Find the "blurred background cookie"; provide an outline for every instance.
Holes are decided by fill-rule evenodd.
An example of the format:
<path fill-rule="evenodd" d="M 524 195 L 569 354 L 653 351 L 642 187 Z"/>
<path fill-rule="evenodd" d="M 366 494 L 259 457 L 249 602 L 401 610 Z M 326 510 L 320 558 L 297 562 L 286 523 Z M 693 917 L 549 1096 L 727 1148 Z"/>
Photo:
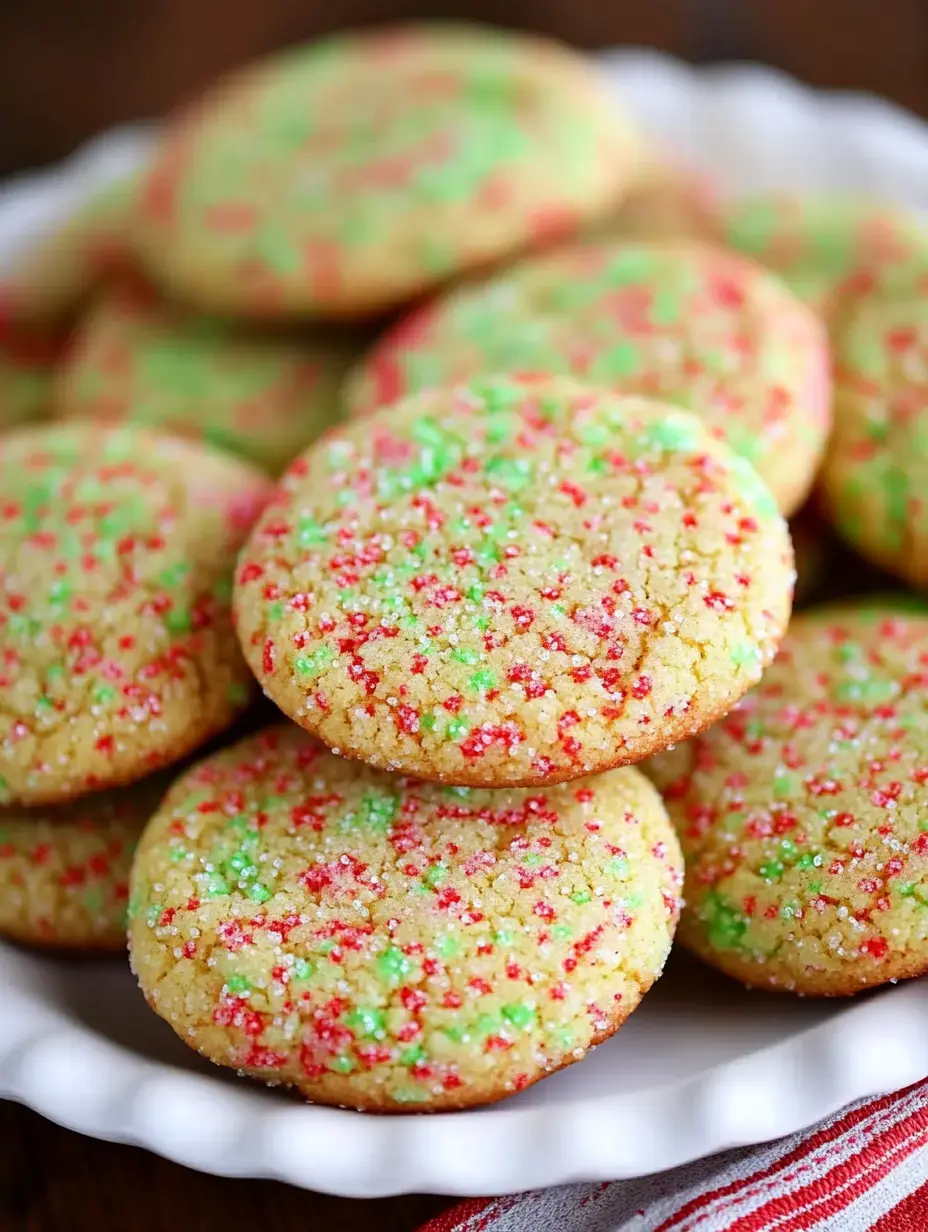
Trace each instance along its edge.
<path fill-rule="evenodd" d="M 568 374 L 619 393 L 651 396 L 695 412 L 713 434 L 751 461 L 787 515 L 801 504 L 811 487 L 831 420 L 827 341 L 821 322 L 778 281 L 751 262 L 713 246 L 678 238 L 649 244 L 601 240 L 571 245 L 522 263 L 489 279 L 451 291 L 389 330 L 347 378 L 344 395 L 348 413 L 357 416 L 429 385 L 451 384 L 485 373 L 543 376 Z"/>
<path fill-rule="evenodd" d="M 55 416 L 125 422 L 187 436 L 236 453 L 276 475 L 339 415 L 338 389 L 344 374 L 360 348 L 360 340 L 346 331 L 320 331 L 286 335 L 244 330 L 220 319 L 202 316 L 163 301 L 158 293 L 138 282 L 123 282 L 98 300 L 77 327 L 65 360 L 59 367 L 54 394 Z"/>
<path fill-rule="evenodd" d="M 145 266 L 169 291 L 203 309 L 253 317 L 362 317 L 377 314 L 467 270 L 569 232 L 617 205 L 641 158 L 641 139 L 588 64 L 562 45 L 479 27 L 427 24 L 372 33 L 348 34 L 291 51 L 223 81 L 170 124 L 141 187 L 136 241 Z"/>

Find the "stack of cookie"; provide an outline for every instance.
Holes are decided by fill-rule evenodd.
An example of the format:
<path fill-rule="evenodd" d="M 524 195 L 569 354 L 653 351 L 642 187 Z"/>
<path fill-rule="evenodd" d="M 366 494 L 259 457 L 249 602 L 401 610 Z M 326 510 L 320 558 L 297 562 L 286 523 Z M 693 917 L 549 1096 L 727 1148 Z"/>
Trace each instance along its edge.
<path fill-rule="evenodd" d="M 826 521 L 868 559 L 918 587 L 928 574 L 919 480 L 928 334 L 920 307 L 928 230 L 901 211 L 847 202 L 723 201 L 699 177 L 656 156 L 578 56 L 538 40 L 467 28 L 427 27 L 349 36 L 289 53 L 231 78 L 169 124 L 148 170 L 81 215 L 8 279 L 10 315 L 0 420 L 56 419 L 0 438 L 0 792 L 0 929 L 22 938 L 80 947 L 121 939 L 127 907 L 132 965 L 150 1005 L 207 1058 L 323 1102 L 379 1110 L 471 1107 L 523 1089 L 615 1032 L 661 972 L 676 929 L 685 861 L 684 944 L 745 983 L 806 993 L 847 993 L 928 968 L 928 844 L 921 832 L 928 768 L 928 618 L 901 595 L 811 610 L 789 625 L 795 580 L 791 517 L 807 596 L 837 562 Z M 274 724 L 159 778 L 234 721 L 255 681 L 280 712 Z M 144 825 L 128 888 L 128 853 Z M 805 504 L 820 477 L 821 509 Z"/>

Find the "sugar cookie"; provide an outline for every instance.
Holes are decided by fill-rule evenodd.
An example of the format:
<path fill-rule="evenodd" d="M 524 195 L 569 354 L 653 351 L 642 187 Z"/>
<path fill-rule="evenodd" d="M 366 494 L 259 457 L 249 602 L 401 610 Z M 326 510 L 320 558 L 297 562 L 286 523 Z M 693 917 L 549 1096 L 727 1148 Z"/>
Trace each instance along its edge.
<path fill-rule="evenodd" d="M 454 290 L 406 319 L 385 335 L 346 382 L 345 399 L 350 413 L 360 415 L 424 387 L 464 380 L 487 373 L 568 374 L 622 393 L 662 398 L 699 414 L 713 433 L 751 461 L 787 515 L 802 503 L 813 481 L 831 419 L 828 345 L 823 326 L 779 281 L 740 256 L 686 239 L 653 243 L 591 242 L 569 246 L 527 261 L 484 282 Z"/>
<path fill-rule="evenodd" d="M 788 617 L 794 573 L 787 531 L 770 494 L 748 463 L 711 437 L 696 417 L 644 399 L 624 398 L 559 377 L 526 384 L 503 377 L 427 391 L 370 418 L 337 428 L 294 463 L 239 559 L 235 599 L 237 628 L 247 657 L 264 690 L 292 718 L 344 755 L 432 780 L 489 787 L 554 782 L 640 759 L 712 722 L 754 683 L 772 657 Z"/>
<path fill-rule="evenodd" d="M 825 607 L 797 616 L 760 684 L 723 720 L 701 736 L 648 763 L 647 772 L 662 789 L 688 861 L 680 939 L 709 962 L 748 984 L 815 995 L 839 995 L 928 971 L 928 615 L 889 603 Z"/>
<path fill-rule="evenodd" d="M 429 24 L 341 35 L 278 55 L 219 84 L 169 128 L 141 191 L 140 254 L 151 271 L 168 289 L 199 308 L 248 316 L 361 316 L 386 310 L 463 271 L 564 234 L 612 209 L 638 165 L 642 142 L 587 60 L 555 42 L 478 27 Z"/>
<path fill-rule="evenodd" d="M 180 757 L 229 724 L 249 699 L 251 682 L 232 630 L 230 600 L 234 555 L 269 491 L 268 481 L 244 463 L 194 444 L 136 429 L 78 423 L 17 430 L 0 439 L 0 803 L 51 803 L 137 778 Z"/>
<path fill-rule="evenodd" d="M 338 759 L 295 727 L 270 729 L 201 763 L 176 782 L 143 837 L 132 873 L 130 940 L 131 962 L 147 1000 L 187 1043 L 215 1062 L 269 1081 L 291 1084 L 312 1101 L 380 1111 L 427 1111 L 488 1103 L 514 1093 L 577 1059 L 619 1027 L 663 969 L 677 917 L 681 857 L 659 796 L 638 771 L 628 768 L 540 791 L 483 791 L 432 785 L 394 777 Z"/>

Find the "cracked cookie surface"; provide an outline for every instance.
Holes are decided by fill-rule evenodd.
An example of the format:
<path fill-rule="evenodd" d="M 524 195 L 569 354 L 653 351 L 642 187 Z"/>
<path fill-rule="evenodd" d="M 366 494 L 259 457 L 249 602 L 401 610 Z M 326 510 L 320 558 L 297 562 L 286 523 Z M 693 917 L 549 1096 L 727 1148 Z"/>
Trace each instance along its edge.
<path fill-rule="evenodd" d="M 236 625 L 246 655 L 263 689 L 290 717 L 344 755 L 429 779 L 486 786 L 551 782 L 638 760 L 710 724 L 753 684 L 773 655 L 788 618 L 793 577 L 789 536 L 771 495 L 749 464 L 711 436 L 696 417 L 661 404 L 587 388 L 565 377 L 528 383 L 492 378 L 453 388 L 427 391 L 369 418 L 336 428 L 293 464 L 242 552 L 236 574 Z"/>
<path fill-rule="evenodd" d="M 244 463 L 191 443 L 137 429 L 78 423 L 17 430 L 0 438 L 0 803 L 51 803 L 137 778 L 180 757 L 231 722 L 249 699 L 251 680 L 233 635 L 230 600 L 235 553 L 271 489 L 267 479 Z"/>
<path fill-rule="evenodd" d="M 663 969 L 676 922 L 682 857 L 659 796 L 638 771 L 628 768 L 540 791 L 487 791 L 420 783 L 347 763 L 293 726 L 269 729 L 198 764 L 173 786 L 142 839 L 132 874 L 130 940 L 131 963 L 149 1003 L 188 1044 L 216 1062 L 273 1082 L 292 1084 L 313 1101 L 384 1111 L 423 1111 L 487 1103 L 515 1092 L 576 1059 L 619 1027 Z"/>
<path fill-rule="evenodd" d="M 407 317 L 385 335 L 347 380 L 344 395 L 348 412 L 357 416 L 428 386 L 449 384 L 485 374 L 568 375 L 621 393 L 659 398 L 698 414 L 710 430 L 753 464 L 787 515 L 801 504 L 811 486 L 831 420 L 828 348 L 823 324 L 775 278 L 742 257 L 691 239 L 652 242 L 588 241 L 533 258 L 485 281 L 455 289 Z"/>
<path fill-rule="evenodd" d="M 645 770 L 662 791 L 688 862 L 679 938 L 712 965 L 750 985 L 817 995 L 842 995 L 928 970 L 928 614 L 908 610 L 889 599 L 813 609 L 796 618 L 760 684 L 724 719 L 702 735 L 646 764 Z"/>

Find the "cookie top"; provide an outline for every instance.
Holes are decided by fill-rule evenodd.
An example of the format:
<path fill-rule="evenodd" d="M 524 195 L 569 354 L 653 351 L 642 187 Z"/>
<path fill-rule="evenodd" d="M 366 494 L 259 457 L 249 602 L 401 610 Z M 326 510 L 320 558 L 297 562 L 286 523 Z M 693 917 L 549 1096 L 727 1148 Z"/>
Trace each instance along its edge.
<path fill-rule="evenodd" d="M 130 936 L 131 963 L 149 1003 L 190 1044 L 212 1060 L 272 1081 L 292 1084 L 313 1101 L 383 1111 L 423 1111 L 487 1103 L 515 1092 L 575 1060 L 619 1027 L 663 969 L 676 921 L 682 860 L 658 794 L 636 770 L 624 769 L 539 792 L 441 787 L 390 776 L 337 759 L 295 727 L 273 728 L 201 763 L 175 784 L 142 839 L 131 881 Z"/>
<path fill-rule="evenodd" d="M 867 558 L 922 588 L 928 583 L 928 366 L 928 303 L 922 297 L 898 298 L 879 296 L 860 304 L 835 339 L 835 427 L 820 480 L 827 513 L 840 534 Z"/>
<path fill-rule="evenodd" d="M 169 781 L 164 774 L 150 777 L 129 787 L 85 796 L 73 803 L 32 810 L 0 808 L 0 934 L 28 944 L 59 949 L 90 951 L 125 951 L 126 941 L 129 869 L 139 836 L 161 800 Z"/>
<path fill-rule="evenodd" d="M 132 780 L 181 756 L 229 723 L 248 699 L 250 679 L 232 631 L 230 597 L 235 554 L 269 491 L 268 481 L 244 463 L 191 443 L 133 428 L 115 428 L 83 423 L 24 429 L 0 437 L 0 727 L 0 803 L 50 803 Z"/>
<path fill-rule="evenodd" d="M 124 421 L 196 438 L 244 456 L 275 475 L 337 418 L 338 386 L 358 347 L 347 337 L 319 332 L 302 337 L 243 331 L 217 319 L 202 317 L 168 305 L 146 287 L 123 285 L 102 298 L 80 324 L 55 386 L 55 413 L 60 417 Z"/>
<path fill-rule="evenodd" d="M 53 330 L 0 325 L 0 432 L 16 426 L 47 417 L 51 408 L 54 368 L 64 351 L 64 338 Z"/>
<path fill-rule="evenodd" d="M 458 273 L 540 241 L 555 238 L 613 207 L 639 160 L 640 138 L 587 61 L 563 46 L 532 37 L 467 26 L 424 25 L 342 35 L 283 53 L 222 82 L 169 128 L 143 187 L 139 238 L 144 261 L 166 286 L 200 308 L 251 316 L 358 316 L 387 309 Z"/>
<path fill-rule="evenodd" d="M 899 290 L 928 277 L 928 217 L 886 203 L 852 198 L 767 193 L 747 197 L 730 204 L 720 223 L 723 241 L 776 272 L 801 299 L 829 317 L 850 300 L 867 295 L 877 288 Z"/>
<path fill-rule="evenodd" d="M 137 183 L 136 177 L 125 176 L 91 197 L 85 205 L 24 249 L 11 265 L 0 271 L 0 317 L 6 316 L 14 322 L 34 325 L 66 321 L 106 276 L 127 262 Z"/>
<path fill-rule="evenodd" d="M 346 382 L 345 400 L 351 414 L 360 415 L 423 387 L 465 380 L 484 373 L 569 374 L 616 391 L 662 398 L 700 414 L 713 433 L 751 461 L 787 514 L 800 505 L 811 485 L 831 419 L 827 340 L 819 320 L 774 278 L 741 257 L 688 239 L 655 243 L 585 242 L 527 261 L 484 282 L 452 291 L 391 329 Z"/>
<path fill-rule="evenodd" d="M 928 614 L 865 604 L 827 607 L 797 616 L 762 682 L 724 719 L 695 740 L 647 764 L 648 772 L 661 788 L 688 860 L 681 938 L 710 962 L 749 984 L 814 994 L 842 994 L 928 970 Z"/>
<path fill-rule="evenodd" d="M 239 559 L 235 596 L 237 628 L 248 659 L 266 693 L 291 717 L 345 755 L 433 780 L 487 786 L 554 782 L 637 760 L 710 723 L 754 683 L 773 654 L 788 617 L 793 576 L 788 532 L 768 491 L 747 463 L 713 439 L 695 417 L 658 403 L 624 398 L 559 377 L 524 385 L 504 377 L 426 391 L 372 417 L 337 428 L 294 463 Z"/>

